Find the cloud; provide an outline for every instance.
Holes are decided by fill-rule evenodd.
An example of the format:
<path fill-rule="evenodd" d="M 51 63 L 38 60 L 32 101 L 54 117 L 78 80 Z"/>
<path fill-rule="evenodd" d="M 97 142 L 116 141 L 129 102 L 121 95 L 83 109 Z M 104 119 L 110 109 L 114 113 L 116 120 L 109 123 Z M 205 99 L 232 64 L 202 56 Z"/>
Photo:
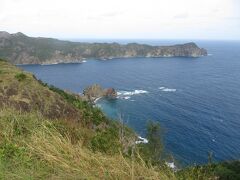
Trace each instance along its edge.
<path fill-rule="evenodd" d="M 189 14 L 187 13 L 180 13 L 182 14 L 178 14 L 173 17 L 176 19 L 185 19 L 189 17 Z"/>
<path fill-rule="evenodd" d="M 105 13 L 99 16 L 106 17 L 113 17 L 118 16 L 124 13 L 121 12 L 108 12 L 110 13 Z"/>
<path fill-rule="evenodd" d="M 92 20 L 102 20 L 108 18 L 117 18 L 115 17 L 120 16 L 124 14 L 124 12 L 106 12 L 108 13 L 103 13 L 96 16 L 97 15 L 93 16 L 88 16 L 87 19 Z"/>
<path fill-rule="evenodd" d="M 231 17 L 225 17 L 225 19 L 230 20 L 240 20 L 240 17 L 238 16 L 233 16 Z"/>
<path fill-rule="evenodd" d="M 236 38 L 240 39 L 240 19 L 240 0 L 181 0 L 130 0 L 100 0 L 47 0 L 36 1 L 28 0 L 0 0 L 0 22 L 1 28 L 10 32 L 16 32 L 21 31 L 27 34 L 35 36 L 49 36 L 61 38 L 76 38 L 94 38 L 92 37 L 101 38 L 182 38 L 196 39 L 203 38 Z"/>

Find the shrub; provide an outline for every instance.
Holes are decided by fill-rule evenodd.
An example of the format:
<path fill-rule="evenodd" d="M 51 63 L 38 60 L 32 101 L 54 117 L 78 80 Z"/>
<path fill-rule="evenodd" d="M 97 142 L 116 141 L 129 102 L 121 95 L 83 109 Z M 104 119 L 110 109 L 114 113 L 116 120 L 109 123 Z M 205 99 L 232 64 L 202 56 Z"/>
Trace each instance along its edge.
<path fill-rule="evenodd" d="M 108 118 L 103 114 L 101 110 L 95 107 L 93 107 L 86 101 L 82 100 L 78 97 L 76 97 L 76 95 L 68 93 L 58 88 L 51 85 L 50 86 L 39 81 L 39 83 L 43 84 L 45 86 L 49 87 L 50 90 L 57 93 L 63 97 L 64 99 L 75 107 L 82 110 L 83 113 L 82 113 L 84 121 L 87 123 L 89 123 L 93 122 L 95 124 L 93 125 L 98 125 L 102 123 L 103 122 L 108 122 Z"/>
<path fill-rule="evenodd" d="M 97 135 L 95 135 L 91 141 L 91 147 L 93 151 L 99 151 L 104 153 L 113 154 L 119 151 L 120 147 L 120 142 L 118 140 L 118 133 L 117 129 L 113 128 L 108 128 L 107 130 L 102 132 L 98 132 Z"/>
<path fill-rule="evenodd" d="M 146 138 L 148 139 L 148 143 L 144 144 L 141 143 L 137 145 L 138 150 L 143 160 L 154 165 L 161 165 L 163 164 L 166 157 L 166 153 L 162 150 L 164 149 L 162 138 L 162 133 L 163 133 L 159 123 L 158 122 L 148 121 L 147 126 L 147 131 Z"/>
<path fill-rule="evenodd" d="M 15 76 L 15 77 L 18 81 L 22 81 L 26 79 L 28 77 L 23 73 L 17 73 Z"/>
<path fill-rule="evenodd" d="M 7 61 L 0 58 L 0 61 L 5 62 Z"/>

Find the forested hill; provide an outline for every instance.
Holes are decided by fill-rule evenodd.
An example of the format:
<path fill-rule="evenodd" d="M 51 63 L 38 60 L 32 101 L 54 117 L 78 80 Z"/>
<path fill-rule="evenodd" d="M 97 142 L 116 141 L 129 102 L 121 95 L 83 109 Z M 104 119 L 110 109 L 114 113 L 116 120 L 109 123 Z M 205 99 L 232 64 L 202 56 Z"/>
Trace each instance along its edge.
<path fill-rule="evenodd" d="M 182 57 L 193 57 L 206 56 L 207 52 L 204 48 L 199 48 L 196 44 L 192 42 L 184 44 L 169 46 L 153 46 L 142 44 L 132 43 L 124 45 L 116 43 L 85 43 L 65 41 L 50 38 L 34 37 L 29 37 L 22 33 L 9 34 L 8 32 L 0 31 L 0 57 L 6 59 L 10 62 L 16 64 L 45 64 L 64 63 L 81 62 L 86 59 L 100 59 L 105 60 L 115 58 L 143 57 L 173 57 L 177 56 Z"/>

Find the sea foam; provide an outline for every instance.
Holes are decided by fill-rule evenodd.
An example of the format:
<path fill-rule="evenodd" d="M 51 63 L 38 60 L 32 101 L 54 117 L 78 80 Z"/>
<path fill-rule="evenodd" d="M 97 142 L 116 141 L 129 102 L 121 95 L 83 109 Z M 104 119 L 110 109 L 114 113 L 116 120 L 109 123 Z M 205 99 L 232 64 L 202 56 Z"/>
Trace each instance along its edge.
<path fill-rule="evenodd" d="M 136 95 L 143 94 L 147 94 L 148 92 L 149 91 L 141 90 L 136 90 L 132 91 L 118 91 L 117 94 L 118 96 L 117 97 L 121 99 L 126 99 L 126 100 L 131 98 L 131 96 Z"/>
<path fill-rule="evenodd" d="M 175 92 L 176 90 L 177 89 L 172 89 L 164 87 L 159 87 L 160 90 L 166 92 Z"/>
<path fill-rule="evenodd" d="M 117 92 L 118 96 L 130 96 L 140 94 L 144 94 L 148 93 L 148 91 L 142 90 L 136 90 L 132 91 L 121 91 Z"/>
<path fill-rule="evenodd" d="M 148 142 L 148 140 L 147 139 L 140 136 L 138 136 L 138 140 L 134 142 L 136 143 L 134 144 L 142 144 L 140 143 L 147 144 Z"/>

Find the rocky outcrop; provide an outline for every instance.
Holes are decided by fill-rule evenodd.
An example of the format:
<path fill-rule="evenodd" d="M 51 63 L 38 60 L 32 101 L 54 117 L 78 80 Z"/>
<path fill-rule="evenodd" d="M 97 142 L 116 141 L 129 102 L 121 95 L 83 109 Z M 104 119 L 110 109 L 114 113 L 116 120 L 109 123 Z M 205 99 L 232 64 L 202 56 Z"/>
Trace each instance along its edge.
<path fill-rule="evenodd" d="M 115 89 L 113 88 L 109 88 L 104 91 L 104 96 L 110 99 L 114 99 L 117 98 L 117 93 Z"/>
<path fill-rule="evenodd" d="M 193 42 L 184 44 L 169 46 L 153 46 L 142 44 L 132 43 L 124 45 L 116 43 L 85 43 L 65 41 L 61 41 L 56 39 L 46 38 L 35 38 L 26 36 L 22 33 L 10 34 L 6 32 L 0 32 L 0 57 L 6 59 L 11 62 L 15 64 L 43 64 L 66 63 L 81 62 L 85 59 L 89 59 L 93 58 L 97 59 L 106 60 L 114 58 L 146 57 L 171 57 L 175 56 L 186 57 L 193 57 L 206 56 L 208 52 L 204 49 L 199 47 Z"/>
<path fill-rule="evenodd" d="M 100 85 L 96 84 L 93 85 L 88 87 L 84 89 L 83 94 L 87 99 L 88 101 L 93 102 L 98 98 L 99 98 L 104 96 L 104 90 Z"/>
<path fill-rule="evenodd" d="M 94 85 L 88 87 L 84 89 L 83 94 L 85 99 L 86 99 L 91 102 L 93 102 L 97 99 L 103 97 L 110 98 L 108 99 L 113 99 L 117 98 L 117 93 L 115 89 L 114 88 L 110 88 L 104 89 L 99 85 L 98 84 L 94 84 Z"/>

